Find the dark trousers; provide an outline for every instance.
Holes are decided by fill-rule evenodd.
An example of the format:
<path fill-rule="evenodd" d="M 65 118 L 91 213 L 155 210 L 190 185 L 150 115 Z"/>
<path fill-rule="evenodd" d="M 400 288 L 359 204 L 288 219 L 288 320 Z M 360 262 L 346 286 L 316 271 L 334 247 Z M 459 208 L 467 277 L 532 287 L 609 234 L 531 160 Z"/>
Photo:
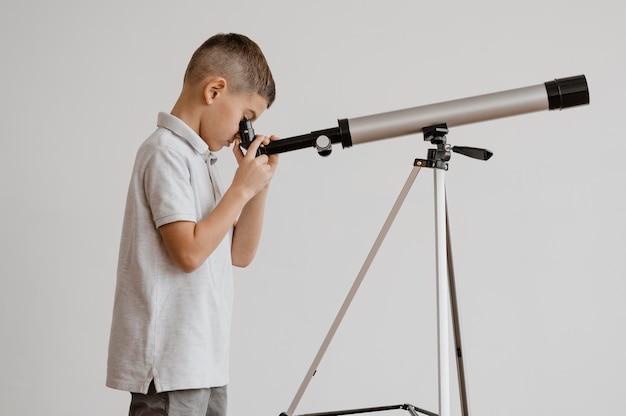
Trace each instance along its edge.
<path fill-rule="evenodd" d="M 227 400 L 227 390 L 226 386 L 203 389 L 183 390 L 157 393 L 152 382 L 147 394 L 135 393 L 131 393 L 131 400 L 129 416 L 226 416 Z"/>

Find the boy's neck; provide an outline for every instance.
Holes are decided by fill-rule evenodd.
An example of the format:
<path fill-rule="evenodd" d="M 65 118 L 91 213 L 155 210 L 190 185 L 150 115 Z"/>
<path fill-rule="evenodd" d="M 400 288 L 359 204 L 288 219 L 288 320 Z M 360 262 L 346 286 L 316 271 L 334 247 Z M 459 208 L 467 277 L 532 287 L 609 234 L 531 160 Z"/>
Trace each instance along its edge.
<path fill-rule="evenodd" d="M 188 97 L 182 92 L 171 111 L 171 114 L 175 116 L 183 121 L 199 135 L 200 134 L 199 130 L 200 126 L 201 114 L 198 110 L 198 106 L 190 105 Z"/>

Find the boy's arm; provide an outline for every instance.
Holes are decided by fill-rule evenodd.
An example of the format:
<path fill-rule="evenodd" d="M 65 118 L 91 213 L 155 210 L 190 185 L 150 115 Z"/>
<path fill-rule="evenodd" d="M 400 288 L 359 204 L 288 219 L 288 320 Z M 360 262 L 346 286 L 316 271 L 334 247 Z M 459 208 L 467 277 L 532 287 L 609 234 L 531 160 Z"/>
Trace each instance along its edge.
<path fill-rule="evenodd" d="M 183 221 L 174 222 L 160 227 L 160 232 L 169 255 L 173 262 L 186 272 L 191 272 L 198 268 L 215 249 L 223 239 L 235 222 L 240 214 L 244 222 L 243 227 L 250 227 L 251 232 L 258 234 L 256 245 L 260 236 L 260 227 L 255 231 L 260 205 L 260 214 L 263 214 L 267 186 L 273 175 L 277 161 L 276 157 L 263 155 L 255 158 L 256 150 L 261 143 L 270 141 L 265 137 L 260 135 L 250 146 L 248 151 L 244 157 L 240 149 L 235 151 L 239 165 L 232 184 L 224 194 L 222 198 L 213 211 L 203 219 L 197 223 Z M 237 240 L 248 241 L 243 247 L 249 247 L 250 236 Z"/>
<path fill-rule="evenodd" d="M 269 183 L 249 201 L 242 210 L 234 228 L 231 251 L 232 262 L 234 266 L 241 267 L 246 267 L 251 263 L 255 256 L 260 241 L 269 186 Z M 268 164 L 272 170 L 272 177 L 278 162 L 278 155 L 269 155 L 268 160 Z M 238 160 L 243 156 L 240 148 L 237 145 L 233 150 Z M 269 141 L 279 139 L 275 136 L 271 136 Z M 250 151 L 249 149 L 246 156 Z"/>
<path fill-rule="evenodd" d="M 172 261 L 185 272 L 189 273 L 197 269 L 216 248 L 231 228 L 239 213 L 246 204 L 247 199 L 244 193 L 231 188 L 223 195 L 221 200 L 212 212 L 203 219 L 197 223 L 185 221 L 179 221 L 160 226 L 160 232 L 165 246 Z"/>
<path fill-rule="evenodd" d="M 251 263 L 255 256 L 260 240 L 262 229 L 266 200 L 267 199 L 268 187 L 266 187 L 249 201 L 243 209 L 235 226 L 233 235 L 231 251 L 232 261 L 233 265 L 239 267 L 246 267 Z"/>

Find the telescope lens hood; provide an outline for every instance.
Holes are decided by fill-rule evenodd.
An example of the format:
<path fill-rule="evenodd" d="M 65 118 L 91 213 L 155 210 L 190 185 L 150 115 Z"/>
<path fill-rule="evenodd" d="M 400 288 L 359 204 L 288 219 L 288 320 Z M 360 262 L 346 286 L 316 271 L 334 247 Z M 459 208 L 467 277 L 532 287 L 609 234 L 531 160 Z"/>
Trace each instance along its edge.
<path fill-rule="evenodd" d="M 570 107 L 589 104 L 590 100 L 588 87 L 585 75 L 581 75 L 572 77 L 557 79 L 545 83 L 546 90 L 548 95 L 549 105 L 550 110 L 567 108 Z"/>

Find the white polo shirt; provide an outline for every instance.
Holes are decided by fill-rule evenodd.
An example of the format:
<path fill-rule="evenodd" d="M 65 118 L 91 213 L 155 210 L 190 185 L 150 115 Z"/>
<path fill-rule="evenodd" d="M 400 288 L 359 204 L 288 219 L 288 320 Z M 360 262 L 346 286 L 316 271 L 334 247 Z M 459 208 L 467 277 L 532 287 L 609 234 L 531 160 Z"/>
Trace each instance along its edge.
<path fill-rule="evenodd" d="M 161 239 L 159 227 L 172 222 L 187 221 L 198 222 L 214 209 L 224 189 L 213 165 L 210 174 L 208 169 L 217 159 L 209 150 L 207 145 L 185 122 L 169 114 L 159 112 L 157 129 L 138 150 L 128 192 L 119 255 L 117 282 L 109 346 L 107 386 L 131 392 L 146 393 L 153 378 L 157 391 L 203 388 L 227 385 L 229 378 L 229 350 L 233 295 L 231 248 L 232 230 L 203 264 L 192 273 L 185 273 L 172 262 Z"/>

